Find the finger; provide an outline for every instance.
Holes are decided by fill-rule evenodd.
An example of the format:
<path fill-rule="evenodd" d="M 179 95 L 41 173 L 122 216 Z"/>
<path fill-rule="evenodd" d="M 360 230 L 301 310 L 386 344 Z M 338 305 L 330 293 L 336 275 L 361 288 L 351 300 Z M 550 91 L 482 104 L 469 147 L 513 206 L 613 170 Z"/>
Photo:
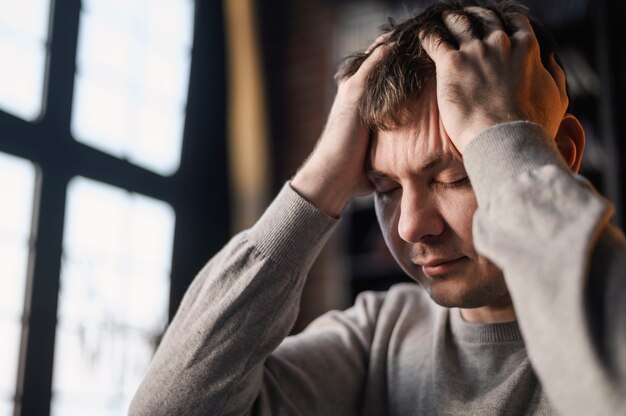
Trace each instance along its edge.
<path fill-rule="evenodd" d="M 374 49 L 370 52 L 369 56 L 365 59 L 356 72 L 352 77 L 355 81 L 362 82 L 366 82 L 369 76 L 372 71 L 380 62 L 384 57 L 390 48 L 391 44 L 383 43 L 374 43 Z"/>
<path fill-rule="evenodd" d="M 520 13 L 511 13 L 507 15 L 511 27 L 513 31 L 512 38 L 518 38 L 525 37 L 529 35 L 533 38 L 536 38 L 534 30 L 532 26 L 528 17 Z"/>
<path fill-rule="evenodd" d="M 506 15 L 510 23 L 513 32 L 511 36 L 511 40 L 514 48 L 534 58 L 540 58 L 540 53 L 541 53 L 538 41 L 533 28 L 528 17 L 520 13 L 511 13 Z"/>
<path fill-rule="evenodd" d="M 442 20 L 449 32 L 459 45 L 460 48 L 462 44 L 469 43 L 475 39 L 473 31 L 472 23 L 469 16 L 457 13 L 444 13 Z"/>
<path fill-rule="evenodd" d="M 504 27 L 504 25 L 499 15 L 495 12 L 491 10 L 479 7 L 472 6 L 464 9 L 464 10 L 480 19 L 482 23 L 484 32 L 483 39 L 484 42 L 489 45 L 494 46 L 499 49 L 509 50 L 511 45 L 511 40 Z"/>
<path fill-rule="evenodd" d="M 441 37 L 439 35 L 430 33 L 428 34 L 421 32 L 419 35 L 421 45 L 424 50 L 432 60 L 436 63 L 441 57 L 444 54 L 451 51 L 457 51 L 449 42 L 447 42 Z"/>
<path fill-rule="evenodd" d="M 494 11 L 480 7 L 474 6 L 470 6 L 463 9 L 467 12 L 477 17 L 481 22 L 483 27 L 484 33 L 484 38 L 489 37 L 490 34 L 496 31 L 502 31 L 504 30 L 502 21 Z"/>
<path fill-rule="evenodd" d="M 385 43 L 387 41 L 391 34 L 391 32 L 387 32 L 377 37 L 368 47 L 364 52 L 364 53 L 369 54 L 376 48 L 381 45 Z"/>

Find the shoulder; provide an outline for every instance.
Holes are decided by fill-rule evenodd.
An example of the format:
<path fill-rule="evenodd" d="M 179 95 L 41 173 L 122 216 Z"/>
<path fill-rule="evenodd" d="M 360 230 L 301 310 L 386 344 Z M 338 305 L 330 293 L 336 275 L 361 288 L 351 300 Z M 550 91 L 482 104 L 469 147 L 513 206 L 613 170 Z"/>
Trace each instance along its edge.
<path fill-rule="evenodd" d="M 302 344 L 310 343 L 318 351 L 331 345 L 333 350 L 340 350 L 347 347 L 352 351 L 358 350 L 370 353 L 374 350 L 382 353 L 390 343 L 405 344 L 407 340 L 429 342 L 432 337 L 424 336 L 415 337 L 411 335 L 433 333 L 441 318 L 445 318 L 447 309 L 435 304 L 418 284 L 407 283 L 395 285 L 385 292 L 366 291 L 358 295 L 353 306 L 343 311 L 336 310 L 328 312 L 315 320 L 300 334 L 290 337 L 283 344 L 283 349 L 296 344 L 301 345 L 294 349 L 300 354 L 303 349 Z"/>
<path fill-rule="evenodd" d="M 423 288 L 415 283 L 402 283 L 392 286 L 387 292 L 363 292 L 357 296 L 354 307 L 352 308 L 367 314 L 372 324 L 376 326 L 389 324 L 393 325 L 400 324 L 404 324 L 408 321 L 414 324 L 425 321 L 429 321 L 437 314 L 446 309 L 434 303 Z"/>
<path fill-rule="evenodd" d="M 327 312 L 312 323 L 307 330 L 317 329 L 323 327 L 332 322 L 346 324 L 356 325 L 362 328 L 368 328 L 373 329 L 388 322 L 396 322 L 403 316 L 419 321 L 433 315 L 435 308 L 443 309 L 432 301 L 424 290 L 417 283 L 402 283 L 394 285 L 387 291 L 365 291 L 358 294 L 354 303 L 351 307 L 343 311 L 335 310 Z"/>

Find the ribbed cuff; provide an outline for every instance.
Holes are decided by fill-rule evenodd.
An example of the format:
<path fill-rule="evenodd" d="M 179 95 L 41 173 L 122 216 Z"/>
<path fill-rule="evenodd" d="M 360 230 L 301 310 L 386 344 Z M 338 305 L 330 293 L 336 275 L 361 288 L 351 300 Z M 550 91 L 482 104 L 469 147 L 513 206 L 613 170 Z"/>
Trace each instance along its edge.
<path fill-rule="evenodd" d="M 314 261 L 330 233 L 340 221 L 325 214 L 300 196 L 287 182 L 256 224 L 248 231 L 248 239 L 259 251 L 270 258 L 281 267 L 295 271 L 308 266 Z"/>
<path fill-rule="evenodd" d="M 487 129 L 466 146 L 463 156 L 465 167 L 477 198 L 479 206 L 483 205 L 491 194 L 501 187 L 506 182 L 522 173 L 548 165 L 555 165 L 567 170 L 568 169 L 559 154 L 554 140 L 542 126 L 526 121 L 518 121 L 509 123 L 500 124 Z"/>

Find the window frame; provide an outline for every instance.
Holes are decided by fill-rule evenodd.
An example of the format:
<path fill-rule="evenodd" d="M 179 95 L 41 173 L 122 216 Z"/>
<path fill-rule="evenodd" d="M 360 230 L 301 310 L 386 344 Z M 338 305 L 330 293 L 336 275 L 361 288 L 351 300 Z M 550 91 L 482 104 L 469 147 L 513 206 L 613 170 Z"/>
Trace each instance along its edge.
<path fill-rule="evenodd" d="M 75 141 L 70 130 L 81 0 L 68 0 L 61 2 L 51 1 L 47 64 L 42 115 L 31 123 L 0 110 L 0 151 L 33 161 L 39 170 L 39 191 L 34 204 L 33 235 L 37 236 L 32 245 L 26 288 L 14 415 L 50 415 L 52 378 L 67 185 L 74 176 L 81 176 L 164 201 L 172 206 L 176 214 L 170 295 L 169 318 L 173 316 L 188 285 L 207 259 L 223 245 L 229 236 L 229 192 L 226 157 L 224 38 L 221 2 L 195 2 L 194 30 L 188 96 L 180 168 L 173 176 L 164 177 Z"/>

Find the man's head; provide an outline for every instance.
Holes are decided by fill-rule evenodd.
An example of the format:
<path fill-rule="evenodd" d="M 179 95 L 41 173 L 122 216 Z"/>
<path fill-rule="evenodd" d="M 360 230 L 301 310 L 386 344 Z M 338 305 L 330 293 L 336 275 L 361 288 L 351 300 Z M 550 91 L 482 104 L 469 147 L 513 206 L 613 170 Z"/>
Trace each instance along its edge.
<path fill-rule="evenodd" d="M 489 8 L 497 14 L 505 31 L 511 30 L 507 14 L 527 11 L 521 5 L 511 2 L 469 1 L 438 3 L 406 22 L 388 27 L 388 35 L 382 42 L 389 45 L 384 57 L 371 72 L 361 107 L 362 117 L 372 131 L 371 146 L 367 164 L 367 173 L 376 190 L 376 211 L 385 240 L 396 260 L 406 273 L 422 284 L 438 304 L 468 308 L 510 305 L 510 300 L 501 270 L 475 250 L 472 237 L 472 219 L 477 206 L 476 199 L 464 168 L 462 157 L 451 141 L 442 123 L 437 102 L 435 65 L 420 44 L 420 37 L 433 34 L 455 46 L 454 41 L 442 21 L 443 12 L 449 11 L 467 16 L 471 22 L 473 35 L 480 37 L 483 23 L 472 11 L 473 7 Z M 572 130 L 578 137 L 582 131 L 578 122 L 571 116 L 566 116 L 557 135 L 557 144 L 572 168 L 577 169 L 580 163 L 580 145 L 572 153 L 569 134 Z M 546 68 L 554 50 L 553 42 L 537 24 L 533 24 L 540 47 L 543 64 Z M 354 73 L 371 51 L 349 57 L 337 75 L 341 80 Z M 563 150 L 559 139 L 565 136 Z"/>
<path fill-rule="evenodd" d="M 502 21 L 504 29 L 510 34 L 512 28 L 508 15 L 515 13 L 527 14 L 528 10 L 525 6 L 513 1 L 481 0 L 462 0 L 437 2 L 420 13 L 398 24 L 391 20 L 382 29 L 386 36 L 384 41 L 376 46 L 389 45 L 384 57 L 370 75 L 367 88 L 361 104 L 361 117 L 371 129 L 388 130 L 404 123 L 408 100 L 418 95 L 435 76 L 435 64 L 422 47 L 419 35 L 436 35 L 446 42 L 456 44 L 443 23 L 442 17 L 445 13 L 452 12 L 468 16 L 472 25 L 472 29 L 477 36 L 481 36 L 483 24 L 478 16 L 467 11 L 467 7 L 480 7 L 493 10 Z M 541 55 L 544 66 L 548 65 L 549 57 L 555 54 L 555 44 L 550 34 L 537 22 L 530 19 L 541 50 Z M 346 58 L 335 76 L 338 79 L 344 79 L 354 74 L 375 48 L 356 53 Z"/>

